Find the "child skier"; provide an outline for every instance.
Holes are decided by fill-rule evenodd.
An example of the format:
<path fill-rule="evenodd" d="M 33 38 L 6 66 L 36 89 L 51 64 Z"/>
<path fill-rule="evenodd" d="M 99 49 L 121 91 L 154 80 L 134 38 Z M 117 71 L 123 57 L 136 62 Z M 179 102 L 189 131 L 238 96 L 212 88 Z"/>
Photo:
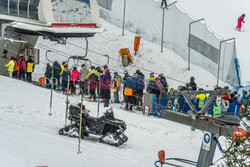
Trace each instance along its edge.
<path fill-rule="evenodd" d="M 237 30 L 241 31 L 242 23 L 242 22 L 245 23 L 244 18 L 245 18 L 245 14 L 242 14 L 238 19 L 238 24 L 236 28 Z"/>

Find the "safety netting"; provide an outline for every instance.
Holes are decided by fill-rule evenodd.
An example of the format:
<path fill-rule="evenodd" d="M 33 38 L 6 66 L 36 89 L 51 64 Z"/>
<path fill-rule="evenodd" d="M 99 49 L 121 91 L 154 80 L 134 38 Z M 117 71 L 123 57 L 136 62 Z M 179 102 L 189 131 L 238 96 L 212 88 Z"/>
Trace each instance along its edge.
<path fill-rule="evenodd" d="M 218 63 L 220 62 L 219 73 L 219 79 L 226 82 L 232 86 L 238 86 L 237 74 L 234 61 L 237 57 L 235 44 L 235 40 L 221 43 L 224 39 L 219 39 L 213 32 L 208 29 L 207 25 L 201 22 L 198 22 L 191 25 L 191 31 L 189 31 L 189 24 L 194 21 L 194 20 L 178 8 L 178 4 L 170 5 L 167 10 L 162 10 L 159 3 L 152 0 L 96 0 L 100 8 L 100 16 L 106 20 L 117 26 L 122 27 L 123 24 L 124 2 L 126 2 L 125 23 L 125 29 L 135 33 L 147 40 L 157 44 L 161 44 L 162 30 L 162 25 L 163 11 L 164 13 L 164 37 L 163 46 L 172 50 L 182 57 L 186 62 L 188 59 L 189 45 L 190 47 L 190 57 L 191 63 L 199 66 L 205 69 L 217 77 L 218 69 Z M 219 60 L 220 55 L 220 61 Z"/>

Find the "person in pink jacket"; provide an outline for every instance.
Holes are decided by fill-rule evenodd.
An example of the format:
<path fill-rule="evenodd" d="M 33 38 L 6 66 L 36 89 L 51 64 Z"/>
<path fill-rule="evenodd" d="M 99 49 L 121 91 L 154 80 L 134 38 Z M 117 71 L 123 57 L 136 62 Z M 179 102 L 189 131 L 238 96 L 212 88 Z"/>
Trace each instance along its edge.
<path fill-rule="evenodd" d="M 76 67 L 74 67 L 72 72 L 71 75 L 70 80 L 71 94 L 76 94 L 76 87 L 75 86 L 79 78 L 79 73 Z"/>
<path fill-rule="evenodd" d="M 244 21 L 245 15 L 246 14 L 242 14 L 238 19 L 238 24 L 236 28 L 237 29 L 240 31 L 242 26 L 242 22 L 245 23 Z"/>

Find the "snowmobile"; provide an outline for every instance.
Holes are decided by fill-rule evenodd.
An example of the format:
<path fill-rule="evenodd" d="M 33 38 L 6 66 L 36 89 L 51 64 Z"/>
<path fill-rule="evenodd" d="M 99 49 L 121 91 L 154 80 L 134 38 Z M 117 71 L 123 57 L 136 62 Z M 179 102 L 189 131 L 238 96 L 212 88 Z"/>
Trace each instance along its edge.
<path fill-rule="evenodd" d="M 84 137 L 88 137 L 90 133 L 91 134 L 94 135 L 101 136 L 99 139 L 100 143 L 105 143 L 114 146 L 119 146 L 126 142 L 129 138 L 123 133 L 126 129 L 126 125 L 124 121 L 115 118 L 114 116 L 113 109 L 111 108 L 106 111 L 103 116 L 102 116 L 98 118 L 90 116 L 89 115 L 90 110 L 86 110 L 85 106 L 83 104 L 82 125 L 82 133 L 81 138 L 84 139 Z M 77 105 L 70 105 L 69 108 L 69 114 L 68 119 L 69 121 L 70 119 L 71 123 L 70 125 L 60 129 L 59 132 L 60 135 L 66 135 L 70 137 L 78 137 L 80 118 L 81 103 Z"/>

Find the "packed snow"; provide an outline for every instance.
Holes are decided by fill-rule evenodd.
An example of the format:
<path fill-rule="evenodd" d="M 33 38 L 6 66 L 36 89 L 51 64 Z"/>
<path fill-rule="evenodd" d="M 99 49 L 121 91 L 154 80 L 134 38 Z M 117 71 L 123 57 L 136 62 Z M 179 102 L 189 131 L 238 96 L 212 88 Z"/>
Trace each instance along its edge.
<path fill-rule="evenodd" d="M 249 45 L 250 39 L 250 24 L 249 20 L 250 14 L 250 0 L 236 0 L 238 1 L 232 0 L 178 0 L 178 3 L 181 9 L 194 18 L 198 19 L 205 18 L 206 25 L 218 36 L 223 39 L 236 38 L 237 53 L 240 63 L 243 81 L 243 85 L 246 85 L 247 80 L 249 85 L 250 77 L 249 73 L 250 51 Z M 238 17 L 243 14 L 244 12 L 246 15 L 245 19 L 245 23 L 243 23 L 242 28 L 245 32 L 239 32 L 234 30 L 235 27 L 236 29 Z M 168 2 L 172 2 L 172 0 Z M 161 0 L 156 0 L 159 1 Z"/>
<path fill-rule="evenodd" d="M 1 101 L 0 106 L 0 130 L 1 134 L 0 143 L 0 166 L 9 167 L 17 166 L 22 167 L 47 166 L 52 167 L 67 167 L 72 166 L 76 167 L 85 166 L 101 166 L 106 167 L 110 166 L 131 167 L 136 167 L 140 166 L 147 167 L 152 167 L 157 158 L 157 154 L 159 150 L 166 150 L 166 157 L 179 157 L 197 161 L 202 140 L 203 133 L 197 129 L 194 133 L 190 127 L 186 126 L 162 119 L 143 115 L 141 112 L 135 113 L 122 110 L 117 105 L 113 105 L 115 117 L 124 120 L 128 126 L 125 132 L 129 139 L 126 143 L 119 147 L 115 147 L 108 145 L 99 143 L 97 138 L 93 136 L 81 141 L 81 154 L 77 154 L 78 139 L 59 135 L 58 130 L 64 126 L 65 108 L 65 102 L 66 96 L 59 93 L 53 92 L 53 108 L 51 118 L 49 114 L 50 89 L 41 88 L 25 82 L 0 76 L 0 97 Z M 91 110 L 90 114 L 96 117 L 97 107 L 96 103 L 85 102 L 86 107 Z M 70 102 L 80 102 L 80 96 L 70 97 Z M 223 155 L 217 150 L 214 160 L 218 159 Z M 101 111 L 103 112 L 103 104 L 101 104 Z"/>

